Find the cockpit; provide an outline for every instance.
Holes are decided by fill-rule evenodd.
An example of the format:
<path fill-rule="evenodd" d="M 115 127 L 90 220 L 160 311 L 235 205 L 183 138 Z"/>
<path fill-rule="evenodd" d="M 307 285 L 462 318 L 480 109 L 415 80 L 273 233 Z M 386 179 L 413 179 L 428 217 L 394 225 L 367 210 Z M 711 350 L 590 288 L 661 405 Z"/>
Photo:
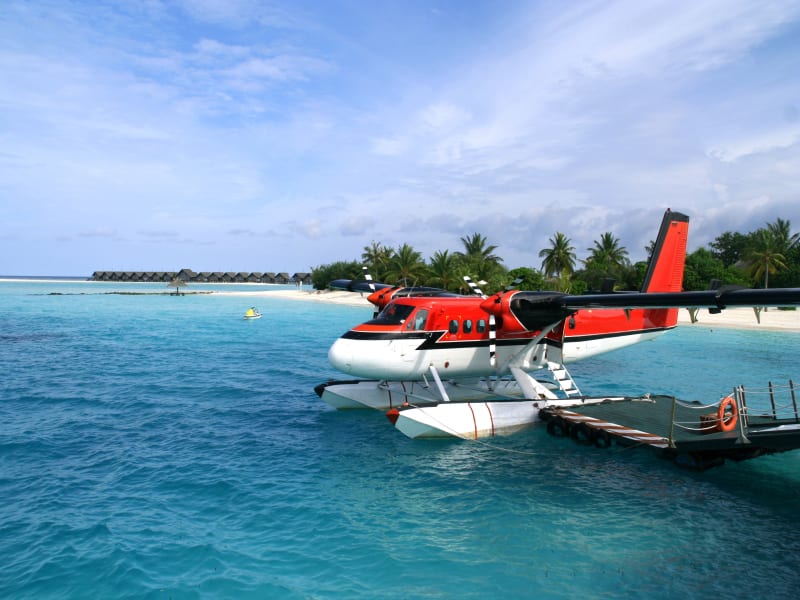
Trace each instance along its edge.
<path fill-rule="evenodd" d="M 411 331 L 424 331 L 429 315 L 429 310 L 424 308 L 418 308 L 412 305 L 408 305 L 396 302 L 391 302 L 375 318 L 368 322 L 368 324 L 375 325 L 405 325 L 405 329 Z"/>
<path fill-rule="evenodd" d="M 376 325 L 402 325 L 416 307 L 412 305 L 407 305 L 395 302 L 391 302 L 373 319 L 367 322 L 367 324 Z"/>

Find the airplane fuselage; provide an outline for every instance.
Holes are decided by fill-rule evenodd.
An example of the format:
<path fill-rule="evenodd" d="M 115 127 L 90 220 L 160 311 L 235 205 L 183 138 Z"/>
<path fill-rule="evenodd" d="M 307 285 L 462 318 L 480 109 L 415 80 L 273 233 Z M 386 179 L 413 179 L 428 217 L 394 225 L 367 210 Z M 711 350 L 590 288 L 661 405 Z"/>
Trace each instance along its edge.
<path fill-rule="evenodd" d="M 675 326 L 678 311 L 670 309 L 607 309 L 579 310 L 546 334 L 526 329 L 509 310 L 495 317 L 496 339 L 491 340 L 491 317 L 481 305 L 484 299 L 477 297 L 452 297 L 446 298 L 408 297 L 391 301 L 376 318 L 354 327 L 335 342 L 329 350 L 329 360 L 336 369 L 353 376 L 386 380 L 416 381 L 425 378 L 433 366 L 443 378 L 479 377 L 506 374 L 510 365 L 528 368 L 546 361 L 562 363 L 570 362 L 650 339 Z M 496 350 L 496 364 L 492 365 L 489 354 Z"/>

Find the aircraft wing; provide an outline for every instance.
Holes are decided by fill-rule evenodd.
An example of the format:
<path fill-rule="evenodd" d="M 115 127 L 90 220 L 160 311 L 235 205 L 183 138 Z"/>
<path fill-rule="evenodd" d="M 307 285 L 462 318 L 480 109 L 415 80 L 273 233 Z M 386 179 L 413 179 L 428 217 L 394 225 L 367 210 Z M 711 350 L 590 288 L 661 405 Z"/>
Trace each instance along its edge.
<path fill-rule="evenodd" d="M 355 292 L 364 292 L 371 293 L 377 290 L 394 287 L 389 284 L 376 282 L 369 280 L 336 279 L 330 282 L 329 287 L 333 289 Z"/>
<path fill-rule="evenodd" d="M 604 309 L 667 308 L 708 308 L 722 310 L 729 307 L 752 306 L 783 306 L 800 305 L 800 288 L 750 289 L 743 288 L 731 289 L 720 288 L 716 290 L 681 292 L 646 293 L 636 292 L 623 292 L 602 294 L 572 295 L 544 292 L 516 292 L 509 301 L 508 308 L 522 325 L 531 330 L 539 330 L 563 319 L 580 309 Z"/>
<path fill-rule="evenodd" d="M 333 289 L 355 292 L 363 292 L 372 293 L 379 290 L 391 289 L 395 290 L 391 295 L 391 299 L 403 297 L 421 297 L 426 296 L 449 297 L 457 297 L 461 295 L 440 288 L 420 286 L 401 287 L 369 280 L 360 280 L 338 279 L 330 282 L 329 287 Z"/>

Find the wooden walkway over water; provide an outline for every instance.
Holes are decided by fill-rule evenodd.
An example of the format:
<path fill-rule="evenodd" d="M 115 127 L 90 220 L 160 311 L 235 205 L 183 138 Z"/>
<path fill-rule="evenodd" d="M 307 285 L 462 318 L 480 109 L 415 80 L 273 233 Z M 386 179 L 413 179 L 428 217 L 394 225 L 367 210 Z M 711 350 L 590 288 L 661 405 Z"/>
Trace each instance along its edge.
<path fill-rule="evenodd" d="M 580 443 L 606 448 L 615 443 L 628 446 L 639 445 L 652 448 L 683 466 L 702 469 L 722 464 L 726 459 L 739 460 L 800 448 L 800 419 L 793 382 L 782 388 L 770 386 L 765 390 L 745 390 L 741 387 L 735 388 L 732 394 L 717 403 L 706 405 L 678 400 L 670 396 L 652 396 L 616 399 L 568 408 L 544 408 L 539 415 L 547 422 L 548 432 L 557 436 L 569 437 Z"/>

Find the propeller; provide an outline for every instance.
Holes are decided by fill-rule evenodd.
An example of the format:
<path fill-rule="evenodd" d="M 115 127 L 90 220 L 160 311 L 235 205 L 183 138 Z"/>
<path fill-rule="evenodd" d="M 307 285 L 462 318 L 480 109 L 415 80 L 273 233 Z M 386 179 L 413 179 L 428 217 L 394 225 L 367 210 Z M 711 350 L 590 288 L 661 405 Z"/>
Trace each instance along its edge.
<path fill-rule="evenodd" d="M 524 275 L 519 275 L 521 276 L 516 277 L 512 282 L 505 287 L 503 291 L 506 292 L 510 291 L 517 288 L 524 280 Z"/>
<path fill-rule="evenodd" d="M 470 288 L 471 292 L 475 295 L 477 295 L 485 299 L 487 296 L 483 292 L 478 286 L 478 284 L 473 281 L 470 276 L 464 274 L 463 278 Z"/>
<path fill-rule="evenodd" d="M 497 367 L 496 348 L 496 340 L 497 334 L 496 317 L 494 313 L 489 311 L 488 323 L 489 325 L 489 358 L 490 366 Z M 484 299 L 488 298 L 479 286 L 470 277 L 465 275 L 463 278 L 470 288 L 473 294 L 477 295 Z M 498 298 L 503 294 L 514 289 L 525 279 L 522 275 L 513 280 L 510 284 L 505 287 L 503 291 L 497 294 Z"/>
<path fill-rule="evenodd" d="M 370 287 L 371 292 L 375 292 L 376 288 L 371 275 L 367 267 L 362 265 L 362 269 L 364 273 L 364 278 L 368 283 L 369 289 Z"/>
<path fill-rule="evenodd" d="M 354 292 L 368 293 L 368 301 L 374 305 L 377 309 L 374 316 L 387 305 L 396 298 L 427 296 L 452 297 L 458 295 L 439 288 L 427 287 L 403 287 L 374 281 L 366 266 L 362 266 L 364 276 L 361 280 L 337 279 L 332 281 L 327 285 L 332 289 Z"/>
<path fill-rule="evenodd" d="M 490 312 L 488 317 L 489 331 L 489 362 L 491 367 L 496 367 L 497 360 L 496 357 L 496 322 L 495 315 Z M 463 278 L 470 288 L 473 294 L 477 295 L 484 299 L 488 298 L 487 297 L 474 281 L 466 274 Z"/>

